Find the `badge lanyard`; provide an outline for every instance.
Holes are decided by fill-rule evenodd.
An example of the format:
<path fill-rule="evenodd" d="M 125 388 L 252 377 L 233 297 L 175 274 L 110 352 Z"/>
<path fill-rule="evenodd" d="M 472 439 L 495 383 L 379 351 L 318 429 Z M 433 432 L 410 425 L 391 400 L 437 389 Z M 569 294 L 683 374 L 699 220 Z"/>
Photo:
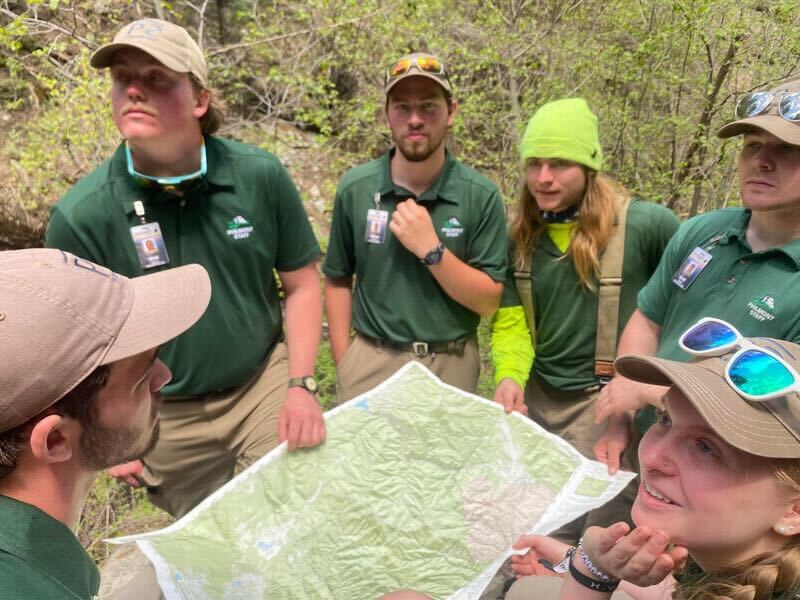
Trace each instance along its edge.
<path fill-rule="evenodd" d="M 135 213 L 141 224 L 130 227 L 130 231 L 142 269 L 145 270 L 169 264 L 168 254 L 158 222 L 148 223 L 145 216 L 145 209 L 143 203 L 137 199 L 133 204 Z"/>

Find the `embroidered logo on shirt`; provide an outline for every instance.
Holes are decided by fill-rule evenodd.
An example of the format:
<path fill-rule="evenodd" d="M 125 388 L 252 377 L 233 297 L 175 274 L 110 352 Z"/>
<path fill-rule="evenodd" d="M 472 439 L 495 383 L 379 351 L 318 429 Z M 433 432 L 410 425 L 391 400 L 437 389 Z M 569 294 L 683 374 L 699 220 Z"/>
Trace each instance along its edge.
<path fill-rule="evenodd" d="M 445 237 L 451 238 L 458 237 L 464 232 L 464 228 L 460 221 L 459 221 L 457 217 L 450 217 L 444 224 L 441 229 L 441 231 Z"/>
<path fill-rule="evenodd" d="M 748 307 L 750 316 L 761 322 L 774 320 L 775 316 L 775 302 L 774 297 L 767 295 L 762 296 L 762 297 L 752 300 L 748 303 Z"/>
<path fill-rule="evenodd" d="M 255 228 L 243 217 L 239 215 L 235 217 L 227 223 L 227 235 L 237 240 L 248 238 Z"/>

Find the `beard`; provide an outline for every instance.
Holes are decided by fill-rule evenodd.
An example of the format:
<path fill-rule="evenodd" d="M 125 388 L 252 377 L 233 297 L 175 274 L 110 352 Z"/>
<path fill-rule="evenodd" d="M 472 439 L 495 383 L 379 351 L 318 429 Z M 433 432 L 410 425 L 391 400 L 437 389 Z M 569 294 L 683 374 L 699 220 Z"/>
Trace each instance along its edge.
<path fill-rule="evenodd" d="M 419 143 L 411 142 L 404 138 L 395 139 L 395 144 L 397 149 L 407 162 L 424 162 L 434 154 L 444 142 L 445 136 L 438 139 L 427 137 L 423 142 Z"/>
<path fill-rule="evenodd" d="M 154 398 L 151 418 L 145 426 L 135 424 L 124 428 L 117 428 L 107 427 L 98 423 L 94 414 L 90 413 L 89 422 L 83 424 L 83 432 L 80 439 L 81 459 L 81 464 L 87 468 L 94 470 L 101 470 L 136 459 L 142 458 L 154 448 L 159 438 L 160 423 L 157 418 L 160 399 L 160 393 L 158 398 Z"/>

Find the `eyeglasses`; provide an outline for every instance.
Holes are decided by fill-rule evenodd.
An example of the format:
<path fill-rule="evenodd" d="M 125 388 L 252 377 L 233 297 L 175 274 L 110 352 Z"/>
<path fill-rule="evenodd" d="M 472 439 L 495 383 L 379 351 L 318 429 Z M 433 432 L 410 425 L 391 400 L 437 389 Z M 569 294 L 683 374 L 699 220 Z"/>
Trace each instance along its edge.
<path fill-rule="evenodd" d="M 728 384 L 744 398 L 751 401 L 762 402 L 794 392 L 800 392 L 800 375 L 794 368 L 773 352 L 753 343 L 727 322 L 707 316 L 699 321 L 682 335 L 679 341 L 680 347 L 688 353 L 698 356 L 720 356 L 739 348 L 726 364 L 725 377 Z"/>
<path fill-rule="evenodd" d="M 416 67 L 419 71 L 439 76 L 441 78 L 447 80 L 447 75 L 443 63 L 434 57 L 425 55 L 406 57 L 400 59 L 387 68 L 385 82 L 387 84 L 393 80 L 409 72 L 412 68 Z"/>
<path fill-rule="evenodd" d="M 160 189 L 166 191 L 185 191 L 195 186 L 207 173 L 207 160 L 205 144 L 203 143 L 201 147 L 201 163 L 199 171 L 184 175 L 169 177 L 158 177 L 142 174 L 135 170 L 129 146 L 126 141 L 125 149 L 128 173 L 139 186 L 148 189 Z"/>
<path fill-rule="evenodd" d="M 736 111 L 736 117 L 740 119 L 757 116 L 766 113 L 776 98 L 780 98 L 778 106 L 778 114 L 783 118 L 792 122 L 796 122 L 800 121 L 800 92 L 796 93 L 778 92 L 755 92 L 744 96 L 737 102 Z"/>

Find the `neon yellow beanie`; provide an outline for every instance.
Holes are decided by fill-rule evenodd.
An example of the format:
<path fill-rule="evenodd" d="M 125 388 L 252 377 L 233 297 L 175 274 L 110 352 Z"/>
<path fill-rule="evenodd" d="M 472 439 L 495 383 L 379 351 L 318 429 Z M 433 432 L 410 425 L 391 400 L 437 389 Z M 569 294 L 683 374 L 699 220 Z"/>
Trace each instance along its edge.
<path fill-rule="evenodd" d="M 557 158 L 574 161 L 596 171 L 600 171 L 603 157 L 598 135 L 597 118 L 583 98 L 568 98 L 550 102 L 540 107 L 529 120 L 520 145 L 520 155 L 523 168 L 529 158 Z"/>

